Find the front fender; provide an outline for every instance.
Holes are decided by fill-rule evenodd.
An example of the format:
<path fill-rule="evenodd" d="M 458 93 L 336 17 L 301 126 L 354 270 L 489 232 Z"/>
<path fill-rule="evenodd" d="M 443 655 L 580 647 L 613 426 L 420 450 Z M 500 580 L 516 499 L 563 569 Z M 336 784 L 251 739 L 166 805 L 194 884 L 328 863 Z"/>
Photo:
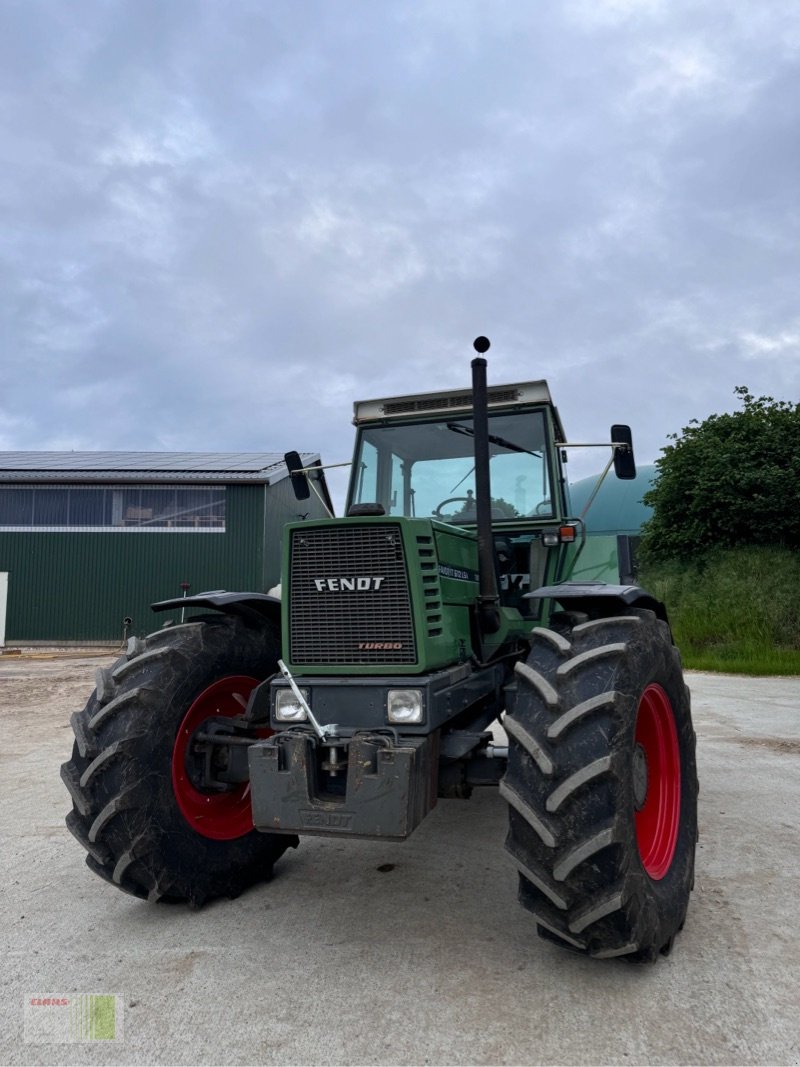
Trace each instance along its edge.
<path fill-rule="evenodd" d="M 654 612 L 658 618 L 669 624 L 666 607 L 663 603 L 637 585 L 616 585 L 589 581 L 587 582 L 568 582 L 542 587 L 525 595 L 525 598 L 548 598 L 561 603 L 563 607 L 585 612 L 596 617 L 605 615 L 619 607 L 634 607 L 648 609 Z"/>
<path fill-rule="evenodd" d="M 198 594 L 193 596 L 176 598 L 154 603 L 150 607 L 155 612 L 188 608 L 205 608 L 252 619 L 268 618 L 279 626 L 281 615 L 281 601 L 272 595 L 250 592 L 229 592 L 218 590 Z"/>

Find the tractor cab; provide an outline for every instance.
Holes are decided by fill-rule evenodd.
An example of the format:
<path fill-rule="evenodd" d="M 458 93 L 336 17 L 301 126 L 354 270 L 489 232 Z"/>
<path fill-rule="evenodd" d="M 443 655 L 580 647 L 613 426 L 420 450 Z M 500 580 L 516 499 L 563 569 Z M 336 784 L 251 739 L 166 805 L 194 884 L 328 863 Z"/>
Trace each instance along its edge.
<path fill-rule="evenodd" d="M 463 526 L 476 523 L 475 450 L 471 396 L 448 392 L 355 403 L 353 411 L 357 434 L 348 508 L 377 503 L 383 514 L 433 518 Z M 551 401 L 547 384 L 542 381 L 500 387 L 489 390 L 489 451 L 492 519 L 498 522 L 551 520 L 566 511 L 555 445 L 564 439 L 558 414 Z"/>

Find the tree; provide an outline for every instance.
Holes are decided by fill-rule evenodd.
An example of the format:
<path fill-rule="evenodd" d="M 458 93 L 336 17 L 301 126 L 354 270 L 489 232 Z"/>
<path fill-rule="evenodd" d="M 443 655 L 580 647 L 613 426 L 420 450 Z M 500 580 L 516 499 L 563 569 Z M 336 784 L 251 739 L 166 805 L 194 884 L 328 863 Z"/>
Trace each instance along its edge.
<path fill-rule="evenodd" d="M 521 517 L 517 508 L 503 498 L 491 497 L 491 517 L 496 520 L 517 518 Z M 475 522 L 477 517 L 477 505 L 471 490 L 463 505 L 448 521 L 455 523 L 462 522 Z"/>
<path fill-rule="evenodd" d="M 800 405 L 765 397 L 755 398 L 744 385 L 734 389 L 743 404 L 743 410 L 728 414 L 710 416 L 703 421 L 694 420 L 678 434 L 669 435 L 673 443 L 665 447 L 656 463 L 658 478 L 642 500 L 655 510 L 643 529 L 642 556 L 647 559 L 689 558 L 712 548 L 751 545 L 777 545 L 800 548 Z"/>

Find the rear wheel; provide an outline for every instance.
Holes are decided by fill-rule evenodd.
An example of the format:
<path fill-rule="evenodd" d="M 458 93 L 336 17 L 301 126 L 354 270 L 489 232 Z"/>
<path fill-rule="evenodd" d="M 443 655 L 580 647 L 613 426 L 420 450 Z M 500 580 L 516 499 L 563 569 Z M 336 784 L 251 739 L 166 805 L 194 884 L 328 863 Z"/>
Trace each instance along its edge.
<path fill-rule="evenodd" d="M 518 693 L 513 713 L 504 719 L 509 737 L 509 763 L 500 789 L 510 805 L 507 847 L 518 867 L 520 902 L 535 915 L 540 935 L 598 958 L 617 956 L 649 960 L 669 951 L 676 933 L 682 928 L 692 886 L 697 828 L 697 781 L 689 696 L 668 627 L 650 611 L 632 610 L 613 618 L 589 620 L 562 631 L 540 628 L 533 631 L 530 657 L 516 668 Z"/>
<path fill-rule="evenodd" d="M 194 782 L 189 757 L 192 736 L 209 717 L 242 715 L 252 688 L 277 669 L 279 646 L 272 626 L 251 627 L 235 617 L 213 616 L 162 630 L 141 641 L 134 638 L 127 654 L 110 667 L 98 670 L 97 688 L 83 711 L 71 716 L 76 739 L 71 760 L 62 766 L 62 777 L 74 800 L 66 825 L 87 850 L 86 862 L 95 873 L 129 893 L 152 900 L 165 899 L 199 904 L 218 896 L 236 896 L 251 883 L 270 878 L 273 863 L 298 839 L 290 835 L 260 834 L 252 828 L 249 782 L 221 792 L 207 792 Z"/>

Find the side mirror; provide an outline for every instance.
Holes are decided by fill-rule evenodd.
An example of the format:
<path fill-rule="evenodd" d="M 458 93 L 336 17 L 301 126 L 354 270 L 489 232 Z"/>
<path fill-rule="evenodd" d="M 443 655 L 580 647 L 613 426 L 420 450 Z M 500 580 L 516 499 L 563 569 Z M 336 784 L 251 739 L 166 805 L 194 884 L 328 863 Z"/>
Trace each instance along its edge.
<path fill-rule="evenodd" d="M 304 466 L 299 453 L 294 450 L 285 454 L 284 459 L 290 474 L 293 490 L 297 500 L 307 500 L 310 496 L 310 489 L 306 474 L 302 473 Z"/>
<path fill-rule="evenodd" d="M 626 425 L 616 424 L 611 426 L 611 442 L 623 445 L 614 449 L 613 464 L 616 477 L 623 480 L 632 480 L 636 478 L 636 469 L 633 448 L 631 428 Z"/>

